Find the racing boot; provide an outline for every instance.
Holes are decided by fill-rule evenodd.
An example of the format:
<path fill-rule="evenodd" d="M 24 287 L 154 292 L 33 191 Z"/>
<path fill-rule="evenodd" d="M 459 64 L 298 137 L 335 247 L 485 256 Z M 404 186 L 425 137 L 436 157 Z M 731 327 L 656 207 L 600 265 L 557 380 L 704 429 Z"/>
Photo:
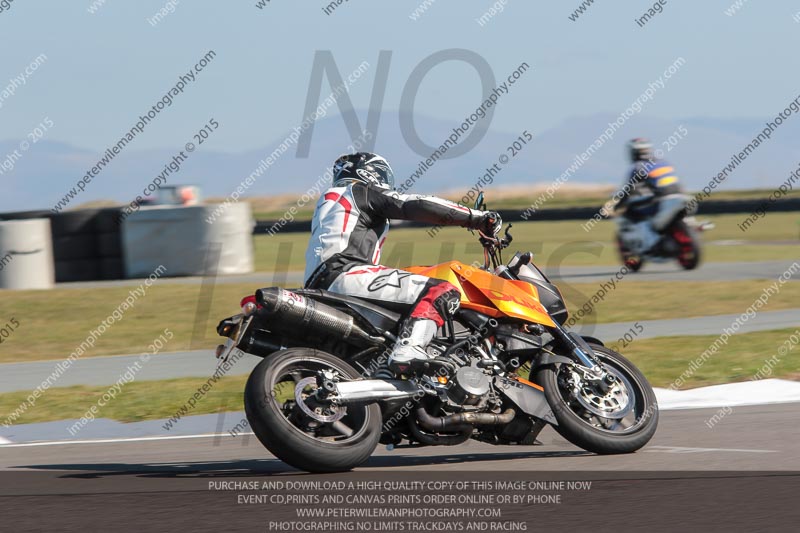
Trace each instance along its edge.
<path fill-rule="evenodd" d="M 389 368 L 399 374 L 408 374 L 415 367 L 431 358 L 425 349 L 435 335 L 438 328 L 434 320 L 422 318 L 410 318 L 404 323 L 400 338 L 395 345 L 388 361 Z"/>

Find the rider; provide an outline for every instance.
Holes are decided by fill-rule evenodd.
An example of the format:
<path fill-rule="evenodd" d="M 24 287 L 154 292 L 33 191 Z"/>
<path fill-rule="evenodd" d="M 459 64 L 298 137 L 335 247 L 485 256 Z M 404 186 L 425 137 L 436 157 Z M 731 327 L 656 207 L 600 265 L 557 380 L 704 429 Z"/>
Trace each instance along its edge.
<path fill-rule="evenodd" d="M 673 198 L 682 193 L 679 180 L 674 172 L 674 168 L 665 161 L 655 158 L 652 143 L 644 138 L 635 138 L 628 143 L 629 152 L 633 166 L 630 173 L 617 196 L 621 197 L 613 209 L 618 210 L 626 207 L 630 209 L 648 203 L 651 199 L 655 201 L 655 210 L 648 220 L 639 222 L 643 237 L 642 251 L 646 252 L 654 247 L 660 239 L 660 233 L 670 221 L 664 219 L 666 215 L 671 217 L 672 205 L 668 209 L 663 200 L 667 197 Z"/>
<path fill-rule="evenodd" d="M 401 329 L 401 335 L 389 358 L 389 367 L 398 372 L 406 372 L 413 360 L 429 358 L 425 349 L 444 322 L 444 316 L 455 314 L 460 302 L 460 291 L 449 282 L 379 265 L 381 250 L 388 232 L 390 219 L 401 219 L 433 224 L 460 226 L 479 230 L 488 235 L 496 235 L 502 223 L 498 213 L 474 210 L 437 197 L 400 194 L 394 190 L 393 171 L 384 157 L 371 153 L 360 152 L 340 156 L 334 163 L 332 185 L 318 200 L 312 222 L 312 234 L 306 254 L 305 287 L 330 291 L 401 306 L 404 310 L 411 309 Z"/>

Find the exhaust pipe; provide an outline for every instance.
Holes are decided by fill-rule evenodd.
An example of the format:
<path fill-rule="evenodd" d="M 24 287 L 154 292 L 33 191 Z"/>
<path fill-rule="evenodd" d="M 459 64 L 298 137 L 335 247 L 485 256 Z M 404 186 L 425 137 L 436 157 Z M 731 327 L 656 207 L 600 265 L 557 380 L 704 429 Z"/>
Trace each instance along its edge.
<path fill-rule="evenodd" d="M 425 392 L 420 387 L 407 380 L 389 380 L 372 379 L 368 380 L 360 380 L 332 383 L 330 399 L 337 404 L 364 403 L 373 403 L 377 401 L 412 398 Z"/>
<path fill-rule="evenodd" d="M 408 426 L 412 434 L 416 440 L 423 444 L 431 446 L 452 446 L 461 444 L 470 439 L 474 431 L 474 427 L 470 425 L 465 425 L 462 431 L 461 428 L 456 435 L 442 435 L 438 434 L 424 433 L 419 426 L 419 421 L 409 417 Z"/>
<path fill-rule="evenodd" d="M 281 288 L 273 287 L 256 290 L 256 301 L 261 304 L 263 309 L 259 311 L 259 316 L 279 318 L 279 322 L 269 325 L 277 329 L 297 333 L 299 329 L 301 335 L 311 332 L 358 341 L 372 345 L 384 344 L 385 338 L 370 335 L 355 323 L 352 316 L 328 305 L 308 298 L 302 295 Z"/>
<path fill-rule="evenodd" d="M 467 429 L 471 429 L 476 425 L 500 425 L 510 423 L 514 418 L 516 413 L 514 409 L 510 408 L 500 414 L 481 412 L 470 412 L 458 413 L 442 417 L 436 417 L 429 415 L 423 406 L 416 410 L 417 419 L 422 427 L 433 432 L 461 432 Z"/>

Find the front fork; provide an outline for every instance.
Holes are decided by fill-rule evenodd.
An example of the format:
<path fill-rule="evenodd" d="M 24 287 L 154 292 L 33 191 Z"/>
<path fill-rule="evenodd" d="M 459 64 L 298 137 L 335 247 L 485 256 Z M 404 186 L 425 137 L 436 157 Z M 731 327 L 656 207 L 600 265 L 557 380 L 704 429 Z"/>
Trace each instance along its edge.
<path fill-rule="evenodd" d="M 554 338 L 567 347 L 575 360 L 594 373 L 602 372 L 602 368 L 593 351 L 589 345 L 578 335 L 565 330 L 562 325 L 554 321 L 555 325 L 550 331 Z"/>
<path fill-rule="evenodd" d="M 575 333 L 566 331 L 558 322 L 554 321 L 555 327 L 549 329 L 554 338 L 569 349 L 574 361 L 579 363 L 586 379 L 592 381 L 603 392 L 607 392 L 615 380 L 614 376 L 606 371 L 592 349 L 585 340 Z"/>
<path fill-rule="evenodd" d="M 600 387 L 607 390 L 607 385 L 613 381 L 614 377 L 607 373 L 589 345 L 585 340 L 575 333 L 567 332 L 558 321 L 552 319 L 554 326 L 548 329 L 553 337 L 564 345 L 570 350 L 573 360 L 577 362 L 583 367 L 584 373 L 590 373 L 586 377 L 601 383 Z M 508 279 L 520 280 L 518 275 L 506 266 L 498 267 L 497 275 Z"/>

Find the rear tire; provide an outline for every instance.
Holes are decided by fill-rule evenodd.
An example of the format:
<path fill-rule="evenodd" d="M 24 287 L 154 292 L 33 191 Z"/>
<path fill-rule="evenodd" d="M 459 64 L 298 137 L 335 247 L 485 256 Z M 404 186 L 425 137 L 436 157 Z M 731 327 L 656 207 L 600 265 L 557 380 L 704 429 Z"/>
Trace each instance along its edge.
<path fill-rule="evenodd" d="M 680 248 L 678 259 L 679 264 L 686 270 L 691 270 L 697 267 L 701 260 L 701 252 L 698 233 L 687 226 L 685 222 L 679 221 L 673 231 L 673 236 Z"/>
<path fill-rule="evenodd" d="M 361 377 L 358 371 L 342 360 L 322 351 L 306 348 L 291 348 L 271 355 L 258 364 L 250 375 L 245 389 L 244 402 L 247 419 L 260 442 L 277 457 L 293 467 L 310 472 L 339 472 L 351 470 L 368 460 L 378 443 L 381 433 L 381 410 L 377 404 L 363 406 L 348 406 L 348 417 L 352 416 L 361 426 L 353 436 L 339 442 L 326 442 L 306 433 L 290 421 L 284 409 L 285 402 L 280 402 L 273 391 L 277 383 L 289 383 L 281 379 L 287 371 L 316 365 L 334 368 L 343 377 L 354 379 Z"/>
<path fill-rule="evenodd" d="M 555 429 L 567 440 L 585 450 L 600 454 L 615 454 L 632 453 L 647 444 L 656 432 L 659 416 L 657 402 L 654 392 L 644 376 L 634 365 L 620 354 L 599 345 L 590 344 L 601 362 L 621 373 L 632 384 L 634 400 L 639 403 L 639 412 L 634 414 L 636 418 L 636 424 L 624 432 L 615 432 L 608 429 L 601 429 L 593 425 L 585 418 L 576 413 L 575 408 L 565 401 L 560 384 L 559 374 L 562 370 L 563 364 L 550 365 L 540 368 L 536 374 L 536 380 L 544 389 L 544 393 L 558 423 Z"/>

